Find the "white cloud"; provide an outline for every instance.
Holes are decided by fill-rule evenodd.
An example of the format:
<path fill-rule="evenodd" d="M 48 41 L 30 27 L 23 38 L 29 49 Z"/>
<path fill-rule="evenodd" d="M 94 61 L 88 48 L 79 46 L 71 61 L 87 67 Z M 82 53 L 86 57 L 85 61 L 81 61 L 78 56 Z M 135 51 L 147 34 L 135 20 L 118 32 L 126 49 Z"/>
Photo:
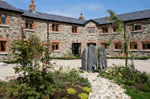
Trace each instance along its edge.
<path fill-rule="evenodd" d="M 79 18 L 81 12 L 82 13 L 83 13 L 84 16 L 91 12 L 96 11 L 105 10 L 103 9 L 104 7 L 102 4 L 98 3 L 86 3 L 84 4 L 79 4 L 68 7 L 63 9 L 64 10 L 60 10 L 56 9 L 58 10 L 44 11 L 45 12 L 51 14 L 59 15 L 64 16 L 70 17 Z M 85 18 L 87 19 L 92 18 L 96 18 L 94 17 L 90 17 L 86 16 Z"/>

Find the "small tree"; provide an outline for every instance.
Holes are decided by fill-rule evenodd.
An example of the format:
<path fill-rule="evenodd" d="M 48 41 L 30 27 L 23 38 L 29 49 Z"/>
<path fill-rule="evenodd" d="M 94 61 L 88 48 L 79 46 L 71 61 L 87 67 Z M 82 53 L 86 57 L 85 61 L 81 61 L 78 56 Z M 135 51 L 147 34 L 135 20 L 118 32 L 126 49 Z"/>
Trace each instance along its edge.
<path fill-rule="evenodd" d="M 27 98 L 34 99 L 43 99 L 51 93 L 53 89 L 52 87 L 54 86 L 53 75 L 52 76 L 51 72 L 47 72 L 48 68 L 51 67 L 49 54 L 49 45 L 44 45 L 44 43 L 40 41 L 40 40 L 36 35 L 32 36 L 26 41 L 22 40 L 17 40 L 12 43 L 11 46 L 12 53 L 17 61 L 17 63 L 21 65 L 22 66 L 19 66 L 15 67 L 15 72 L 18 73 L 23 72 L 24 75 L 20 77 L 16 80 L 16 86 L 15 88 L 8 91 L 10 95 L 15 96 L 16 96 L 23 99 Z M 43 64 L 41 70 L 40 62 L 44 63 Z"/>
<path fill-rule="evenodd" d="M 110 21 L 115 22 L 113 23 L 118 25 L 117 32 L 122 32 L 124 36 L 124 52 L 126 57 L 125 61 L 125 65 L 127 69 L 128 63 L 128 45 L 129 35 L 125 32 L 125 28 L 124 23 L 121 19 L 118 18 L 115 12 L 109 9 L 106 11 L 108 12 L 110 16 L 108 17 L 106 17 L 107 22 L 108 21 Z M 111 38 L 111 40 L 112 40 L 112 39 Z"/>

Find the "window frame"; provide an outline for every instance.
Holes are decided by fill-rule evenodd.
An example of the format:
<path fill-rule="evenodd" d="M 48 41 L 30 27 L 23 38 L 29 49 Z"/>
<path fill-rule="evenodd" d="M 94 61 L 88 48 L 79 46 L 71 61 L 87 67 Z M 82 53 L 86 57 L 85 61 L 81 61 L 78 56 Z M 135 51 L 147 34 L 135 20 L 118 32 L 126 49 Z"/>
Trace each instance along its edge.
<path fill-rule="evenodd" d="M 134 24 L 134 32 L 135 31 L 140 31 L 142 30 L 142 25 L 141 24 Z M 137 28 L 137 30 L 135 28 L 137 26 L 139 26 L 140 25 L 140 29 Z"/>
<path fill-rule="evenodd" d="M 102 29 L 102 33 L 106 33 L 108 33 L 108 28 L 109 27 L 103 27 Z M 105 32 L 104 31 L 105 28 L 107 31 Z"/>
<path fill-rule="evenodd" d="M 0 53 L 3 52 L 7 52 L 7 41 L 0 41 Z M 6 50 L 2 51 L 2 42 L 5 42 L 4 47 L 4 48 Z"/>
<path fill-rule="evenodd" d="M 7 14 L 0 13 L 0 24 L 7 24 Z M 5 15 L 5 23 L 2 23 L 2 15 Z"/>
<path fill-rule="evenodd" d="M 137 50 L 138 48 L 138 43 L 136 42 L 130 42 L 130 49 Z M 134 44 L 134 45 L 133 46 L 133 44 Z"/>
<path fill-rule="evenodd" d="M 122 50 L 122 43 L 120 42 L 115 42 L 114 45 L 114 49 L 120 50 L 121 48 Z M 116 49 L 116 45 L 117 43 L 117 47 Z"/>
<path fill-rule="evenodd" d="M 101 45 L 102 47 L 103 45 L 106 50 L 107 48 L 107 43 L 106 42 L 102 42 Z"/>
<path fill-rule="evenodd" d="M 113 32 L 117 32 L 119 31 L 115 31 L 119 28 L 116 26 L 114 27 L 113 28 Z"/>
<path fill-rule="evenodd" d="M 54 24 L 53 22 L 52 27 L 52 31 L 55 32 L 59 32 L 59 24 Z M 53 27 L 53 25 L 54 25 L 54 26 Z"/>
<path fill-rule="evenodd" d="M 150 48 L 148 48 L 148 44 L 150 44 L 150 41 L 146 42 L 142 42 L 142 49 L 145 50 L 150 50 Z M 144 49 L 143 45 L 144 43 L 146 47 Z"/>
<path fill-rule="evenodd" d="M 51 46 L 52 51 L 60 50 L 60 42 L 52 42 L 52 48 Z M 54 46 L 55 44 L 54 48 L 55 47 L 53 50 L 53 44 Z M 56 46 L 57 44 L 57 48 Z"/>
<path fill-rule="evenodd" d="M 32 21 L 26 20 L 25 23 L 25 28 L 27 29 L 33 29 L 33 25 L 34 22 Z M 29 23 L 31 22 L 32 24 Z M 32 26 L 30 26 L 31 24 Z M 32 27 L 32 28 L 31 28 L 31 27 Z"/>
<path fill-rule="evenodd" d="M 78 33 L 78 27 L 76 26 L 72 26 L 72 33 Z"/>
<path fill-rule="evenodd" d="M 88 27 L 88 33 L 96 33 L 95 32 L 95 27 Z M 89 31 L 90 28 L 90 32 Z M 93 28 L 94 30 L 92 30 Z M 93 31 L 94 32 L 92 32 L 92 31 Z"/>

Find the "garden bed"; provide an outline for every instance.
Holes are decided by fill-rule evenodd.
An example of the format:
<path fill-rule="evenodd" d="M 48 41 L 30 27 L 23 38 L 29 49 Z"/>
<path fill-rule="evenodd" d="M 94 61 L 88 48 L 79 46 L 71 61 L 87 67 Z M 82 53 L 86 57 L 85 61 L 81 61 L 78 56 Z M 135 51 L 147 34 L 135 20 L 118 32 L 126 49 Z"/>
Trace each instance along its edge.
<path fill-rule="evenodd" d="M 109 69 L 99 72 L 101 76 L 108 79 L 113 80 L 118 84 L 124 86 L 122 87 L 126 89 L 126 93 L 130 96 L 131 96 L 132 99 L 150 99 L 150 79 L 145 72 L 141 72 L 134 68 L 134 66 L 131 66 L 127 68 L 125 67 L 117 67 Z"/>

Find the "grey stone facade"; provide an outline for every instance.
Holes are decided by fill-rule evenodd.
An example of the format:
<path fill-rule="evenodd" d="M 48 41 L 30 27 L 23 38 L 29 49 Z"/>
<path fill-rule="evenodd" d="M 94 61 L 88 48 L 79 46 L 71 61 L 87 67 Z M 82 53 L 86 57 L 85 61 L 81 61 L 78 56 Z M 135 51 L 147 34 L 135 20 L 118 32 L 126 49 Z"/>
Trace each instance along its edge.
<path fill-rule="evenodd" d="M 60 57 L 62 57 L 70 53 L 72 53 L 72 43 L 80 43 L 81 45 L 81 54 L 83 50 L 88 44 L 89 43 L 95 43 L 97 47 L 98 46 L 101 46 L 102 43 L 107 43 L 112 37 L 113 39 L 112 44 L 106 49 L 107 53 L 106 52 L 107 56 L 120 56 L 121 52 L 121 49 L 116 49 L 114 48 L 114 44 L 115 42 L 119 42 L 123 45 L 124 41 L 123 40 L 124 35 L 122 33 L 114 32 L 113 31 L 113 24 L 110 23 L 102 25 L 97 25 L 96 22 L 91 21 L 87 21 L 86 24 L 75 24 L 64 22 L 57 22 L 39 19 L 23 16 L 19 13 L 11 11 L 8 11 L 4 10 L 6 11 L 1 11 L 0 13 L 6 13 L 7 15 L 7 19 L 8 23 L 6 24 L 0 24 L 0 41 L 7 41 L 7 51 L 5 52 L 0 52 L 0 60 L 2 60 L 7 59 L 11 52 L 9 49 L 12 42 L 17 39 L 27 39 L 31 35 L 37 35 L 40 39 L 46 43 L 47 41 L 47 33 L 49 33 L 49 43 L 55 42 L 59 42 L 59 50 L 53 50 L 51 56 Z M 136 20 L 125 22 L 125 24 L 126 32 L 130 34 L 130 42 L 137 42 L 137 49 L 135 50 L 130 50 L 134 56 L 150 56 L 150 49 L 148 50 L 143 50 L 142 46 L 142 42 L 150 42 L 150 20 L 148 19 L 143 19 L 136 21 Z M 25 24 L 26 20 L 31 20 L 33 23 L 33 29 L 27 29 L 25 28 Z M 133 31 L 132 29 L 134 24 L 141 24 L 142 29 L 139 31 Z M 57 32 L 52 31 L 52 24 L 55 24 L 59 24 L 59 31 Z M 88 27 L 94 27 L 95 29 L 95 33 L 88 33 Z M 77 33 L 72 33 L 72 26 L 77 26 Z M 107 27 L 108 29 L 108 33 L 103 33 L 102 31 L 102 27 Z"/>

